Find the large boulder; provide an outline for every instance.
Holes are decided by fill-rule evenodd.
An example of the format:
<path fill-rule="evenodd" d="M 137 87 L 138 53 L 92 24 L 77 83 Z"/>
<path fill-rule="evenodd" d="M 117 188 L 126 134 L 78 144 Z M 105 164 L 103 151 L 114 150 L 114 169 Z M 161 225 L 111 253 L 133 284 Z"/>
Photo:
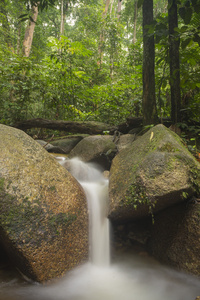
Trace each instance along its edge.
<path fill-rule="evenodd" d="M 114 141 L 117 146 L 117 148 L 118 152 L 130 145 L 135 140 L 136 136 L 135 134 L 124 134 L 122 135 L 116 136 L 114 139 Z"/>
<path fill-rule="evenodd" d="M 113 141 L 113 137 L 108 135 L 97 135 L 93 136 L 90 136 L 85 138 L 78 143 L 69 154 L 69 158 L 79 157 L 82 161 L 87 162 L 93 162 L 97 163 L 103 167 L 103 168 L 108 169 L 110 168 L 111 162 L 117 151 L 117 147 L 115 143 Z"/>
<path fill-rule="evenodd" d="M 181 139 L 173 132 L 162 125 L 157 125 L 135 141 L 129 146 L 119 152 L 114 159 L 111 166 L 109 192 L 110 197 L 109 212 L 109 218 L 114 221 L 126 221 L 146 216 L 153 214 L 167 207 L 184 200 L 199 192 L 200 182 L 200 165 L 183 144 Z"/>
<path fill-rule="evenodd" d="M 74 136 L 70 136 L 63 138 L 55 140 L 51 142 L 52 145 L 58 147 L 64 151 L 64 153 L 68 154 L 85 136 L 86 138 L 86 135 L 76 135 Z M 60 153 L 59 151 L 58 153 Z"/>
<path fill-rule="evenodd" d="M 171 265 L 181 270 L 200 276 L 200 251 L 199 247 L 200 243 L 200 199 L 195 199 L 188 203 L 182 203 L 166 209 L 155 216 L 155 221 L 152 227 L 152 231 L 148 246 L 151 253 L 158 259 L 166 264 Z"/>
<path fill-rule="evenodd" d="M 44 141 L 45 140 L 36 140 L 42 147 L 50 153 L 55 153 L 66 154 L 64 150 L 57 146 L 55 146 L 49 143 Z"/>
<path fill-rule="evenodd" d="M 19 130 L 6 126 L 0 125 L 0 197 L 0 242 L 4 247 L 8 255 L 14 262 L 17 268 L 25 275 L 35 281 L 43 282 L 62 275 L 68 270 L 74 267 L 87 259 L 88 255 L 88 222 L 87 205 L 84 192 L 79 184 L 71 174 L 63 167 L 45 150 L 35 141 L 23 132 Z"/>

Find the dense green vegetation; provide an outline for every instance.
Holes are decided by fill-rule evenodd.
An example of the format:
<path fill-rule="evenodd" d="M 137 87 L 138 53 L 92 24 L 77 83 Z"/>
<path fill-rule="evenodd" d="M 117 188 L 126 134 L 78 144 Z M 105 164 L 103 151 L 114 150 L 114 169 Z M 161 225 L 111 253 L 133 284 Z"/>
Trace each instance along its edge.
<path fill-rule="evenodd" d="M 33 40 L 29 55 L 25 55 L 23 48 L 26 30 L 33 17 L 32 6 L 24 1 L 18 1 L 2 0 L 0 6 L 0 90 L 0 123 L 12 125 L 21 120 L 40 117 L 51 119 L 74 120 L 94 120 L 106 122 L 112 124 L 118 124 L 130 116 L 142 116 L 143 82 L 142 84 L 143 56 L 142 5 L 144 0 L 109 0 L 84 0 L 40 1 L 39 11 L 34 30 Z M 171 112 L 170 89 L 170 80 L 169 57 L 168 12 L 170 3 L 175 1 L 178 6 L 178 26 L 175 30 L 175 40 L 180 39 L 179 53 L 180 57 L 181 118 L 182 126 L 187 126 L 188 120 L 199 121 L 200 107 L 200 0 L 171 0 L 167 1 L 159 0 L 153 0 L 154 19 L 148 28 L 148 37 L 154 36 L 155 44 L 155 92 L 158 118 L 170 117 Z M 199 134 L 199 128 L 195 127 L 196 133 Z M 64 27 L 60 26 L 64 19 Z M 38 1 L 30 1 L 34 4 Z"/>

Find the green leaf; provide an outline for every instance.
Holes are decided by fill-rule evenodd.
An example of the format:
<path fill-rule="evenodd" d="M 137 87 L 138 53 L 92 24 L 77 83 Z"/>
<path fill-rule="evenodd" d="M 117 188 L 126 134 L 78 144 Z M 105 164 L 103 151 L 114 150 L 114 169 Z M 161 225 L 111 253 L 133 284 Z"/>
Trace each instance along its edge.
<path fill-rule="evenodd" d="M 144 0 L 138 0 L 137 7 L 140 8 L 143 4 Z"/>
<path fill-rule="evenodd" d="M 194 11 L 198 14 L 200 13 L 200 2 L 198 5 L 197 3 L 194 7 Z"/>
<path fill-rule="evenodd" d="M 31 22 L 36 23 L 31 16 L 29 18 Z"/>
<path fill-rule="evenodd" d="M 189 60 L 188 58 L 188 63 L 192 65 L 192 66 L 196 66 L 197 63 L 195 59 L 194 58 L 190 58 Z"/>
<path fill-rule="evenodd" d="M 191 42 L 192 38 L 187 38 L 186 40 L 182 41 L 181 46 L 181 47 L 183 50 L 187 47 L 190 42 Z"/>
<path fill-rule="evenodd" d="M 197 0 L 191 0 L 192 4 L 192 6 L 195 6 L 197 4 Z"/>
<path fill-rule="evenodd" d="M 196 33 L 194 36 L 193 41 L 198 43 L 200 47 L 200 36 Z"/>
<path fill-rule="evenodd" d="M 179 10 L 179 14 L 180 16 L 183 20 L 186 25 L 190 23 L 192 17 L 193 11 L 191 7 L 187 7 L 183 6 L 185 7 L 180 7 Z"/>
<path fill-rule="evenodd" d="M 179 12 L 180 17 L 184 20 L 186 12 L 186 8 L 184 7 L 180 7 L 178 12 Z"/>
<path fill-rule="evenodd" d="M 179 29 L 179 32 L 184 33 L 188 31 L 188 26 L 185 25 L 183 26 Z"/>
<path fill-rule="evenodd" d="M 187 7 L 185 16 L 184 21 L 186 25 L 190 23 L 192 17 L 193 11 L 191 7 Z"/>
<path fill-rule="evenodd" d="M 23 22 L 29 20 L 29 17 L 23 17 L 25 18 L 21 18 L 20 21 L 21 22 Z"/>
<path fill-rule="evenodd" d="M 190 7 L 190 1 L 188 0 L 185 2 L 185 6 L 187 7 Z"/>
<path fill-rule="evenodd" d="M 23 18 L 28 16 L 27 12 L 26 14 L 23 14 L 19 16 L 19 19 Z"/>
<path fill-rule="evenodd" d="M 38 9 L 42 11 L 42 10 L 46 9 L 50 6 L 51 6 L 55 5 L 56 1 L 57 0 L 39 0 L 41 1 L 35 0 L 25 0 L 26 1 L 24 1 L 26 5 L 27 3 L 27 7 L 29 11 L 30 9 L 30 3 L 32 7 L 33 6 L 38 6 Z"/>

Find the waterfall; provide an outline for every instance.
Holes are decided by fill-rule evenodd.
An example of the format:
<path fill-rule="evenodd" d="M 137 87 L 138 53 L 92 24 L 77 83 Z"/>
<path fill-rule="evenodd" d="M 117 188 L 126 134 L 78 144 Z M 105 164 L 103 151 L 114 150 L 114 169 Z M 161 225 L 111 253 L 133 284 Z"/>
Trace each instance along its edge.
<path fill-rule="evenodd" d="M 93 164 L 87 164 L 76 158 L 69 160 L 60 162 L 64 165 L 79 182 L 82 186 L 86 194 L 89 212 L 89 229 L 90 251 L 90 257 L 92 264 L 100 266 L 105 266 L 109 265 L 110 259 L 110 254 L 109 221 L 107 218 L 108 192 L 108 179 L 104 178 L 102 172 L 96 168 Z"/>
<path fill-rule="evenodd" d="M 75 178 L 79 181 L 85 191 L 88 203 L 89 217 L 90 261 L 68 272 L 65 277 L 50 284 L 44 285 L 34 284 L 25 282 L 19 283 L 16 279 L 6 282 L 0 280 L 0 299 L 3 300 L 99 300 L 147 300 L 184 300 L 195 299 L 200 293 L 200 282 L 198 278 L 182 273 L 161 265 L 149 257 L 144 257 L 133 254 L 122 254 L 115 258 L 115 262 L 110 263 L 109 234 L 109 223 L 107 218 L 108 182 L 103 176 L 101 171 L 91 164 L 86 164 L 77 159 L 68 160 L 60 157 L 59 162 L 72 173 Z"/>

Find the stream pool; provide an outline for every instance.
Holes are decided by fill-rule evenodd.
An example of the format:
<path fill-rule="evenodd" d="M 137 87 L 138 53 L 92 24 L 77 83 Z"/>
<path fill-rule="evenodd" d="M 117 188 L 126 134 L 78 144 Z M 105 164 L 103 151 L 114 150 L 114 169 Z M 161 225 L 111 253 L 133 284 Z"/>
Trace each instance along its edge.
<path fill-rule="evenodd" d="M 90 262 L 87 263 L 67 273 L 65 277 L 50 283 L 44 285 L 32 282 L 26 280 L 6 264 L 0 264 L 0 300 L 195 300 L 197 296 L 200 296 L 200 279 L 190 275 L 173 270 L 160 264 L 150 257 L 145 257 L 138 254 L 124 254 L 110 258 L 109 223 L 106 217 L 106 210 L 108 195 L 108 181 L 104 178 L 100 171 L 96 170 L 92 165 L 87 165 L 76 159 L 70 162 L 70 168 L 72 173 L 82 185 L 85 191 L 87 197 L 90 214 Z M 61 160 L 61 164 L 64 164 L 64 160 Z"/>
<path fill-rule="evenodd" d="M 194 300 L 200 293 L 200 281 L 198 278 L 173 270 L 158 263 L 153 259 L 148 258 L 137 255 L 124 255 L 118 257 L 116 261 L 107 266 L 97 266 L 91 263 L 88 263 L 71 271 L 63 278 L 49 284 L 43 285 L 31 282 L 28 282 L 12 270 L 7 267 L 0 271 L 0 300 Z"/>

